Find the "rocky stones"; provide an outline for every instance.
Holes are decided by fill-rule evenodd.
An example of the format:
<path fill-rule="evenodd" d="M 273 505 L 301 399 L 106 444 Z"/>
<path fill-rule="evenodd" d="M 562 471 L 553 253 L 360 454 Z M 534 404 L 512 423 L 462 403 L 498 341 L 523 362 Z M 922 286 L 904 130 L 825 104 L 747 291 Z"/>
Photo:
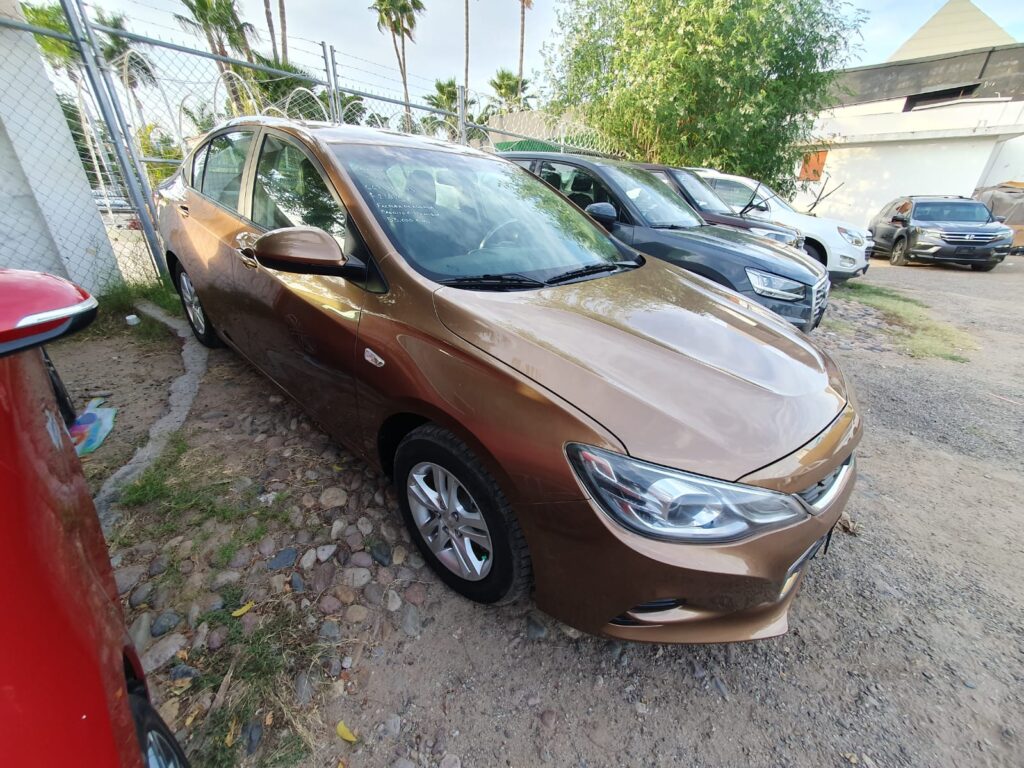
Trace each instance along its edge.
<path fill-rule="evenodd" d="M 153 637 L 160 637 L 175 628 L 179 624 L 181 620 L 179 615 L 172 611 L 165 611 L 158 616 L 151 626 L 151 633 Z"/>
<path fill-rule="evenodd" d="M 191 647 L 194 652 L 202 652 L 207 646 L 210 628 L 208 622 L 203 622 L 197 629 L 193 638 Z"/>
<path fill-rule="evenodd" d="M 258 718 L 252 718 L 244 727 L 242 731 L 242 741 L 245 746 L 246 754 L 251 755 L 255 753 L 258 748 L 262 738 L 263 732 L 263 725 Z"/>
<path fill-rule="evenodd" d="M 213 589 L 220 589 L 226 586 L 237 583 L 241 577 L 241 573 L 236 570 L 225 570 L 215 575 L 212 582 Z"/>
<path fill-rule="evenodd" d="M 276 546 L 276 542 L 273 535 L 267 535 L 258 543 L 258 552 L 265 557 L 270 556 L 275 550 Z"/>
<path fill-rule="evenodd" d="M 360 589 L 370 582 L 372 578 L 371 573 L 367 567 L 349 567 L 344 570 L 342 574 L 342 584 L 355 589 Z"/>
<path fill-rule="evenodd" d="M 343 604 L 348 605 L 354 602 L 356 598 L 355 590 L 345 585 L 340 585 L 334 589 L 334 594 Z"/>
<path fill-rule="evenodd" d="M 551 728 L 554 726 L 556 719 L 556 714 L 554 710 L 550 709 L 545 709 L 540 714 L 540 720 L 542 725 L 546 728 Z"/>
<path fill-rule="evenodd" d="M 417 606 L 422 605 L 426 598 L 426 586 L 417 582 L 412 584 L 405 590 L 404 597 L 407 602 Z"/>
<path fill-rule="evenodd" d="M 311 582 L 311 588 L 313 592 L 319 594 L 325 592 L 333 584 L 335 573 L 335 566 L 330 563 L 321 563 L 313 572 Z"/>
<path fill-rule="evenodd" d="M 366 603 L 373 605 L 379 605 L 382 603 L 384 594 L 384 589 L 378 582 L 372 582 L 367 584 L 363 591 L 363 596 Z"/>
<path fill-rule="evenodd" d="M 395 546 L 392 552 L 392 561 L 394 565 L 401 565 L 407 561 L 408 551 L 403 545 Z"/>
<path fill-rule="evenodd" d="M 387 590 L 385 597 L 385 607 L 388 612 L 395 612 L 401 607 L 402 601 L 398 594 L 393 590 Z"/>
<path fill-rule="evenodd" d="M 422 568 L 424 566 L 425 562 L 422 556 L 417 552 L 413 551 L 408 556 L 407 560 L 409 567 L 416 569 Z"/>
<path fill-rule="evenodd" d="M 368 518 L 364 516 L 357 519 L 356 526 L 359 531 L 364 537 L 369 535 L 373 530 L 373 522 Z"/>
<path fill-rule="evenodd" d="M 337 678 L 343 670 L 342 665 L 342 661 L 336 654 L 332 654 L 322 660 L 322 667 L 324 674 L 331 678 Z"/>
<path fill-rule="evenodd" d="M 342 604 L 338 598 L 329 594 L 323 596 L 318 603 L 318 607 L 321 612 L 326 615 L 335 614 L 341 610 Z"/>
<path fill-rule="evenodd" d="M 146 612 L 139 615 L 132 624 L 129 630 L 129 634 L 136 649 L 140 653 L 147 647 L 150 642 L 152 637 L 151 633 L 152 617 L 151 613 Z"/>
<path fill-rule="evenodd" d="M 209 634 L 208 643 L 208 647 L 211 651 L 215 651 L 221 648 L 227 639 L 228 631 L 227 627 L 220 626 L 213 629 Z"/>
<path fill-rule="evenodd" d="M 348 496 L 347 491 L 339 486 L 332 486 L 325 489 L 320 496 L 319 503 L 321 507 L 327 509 L 337 507 L 343 507 L 347 504 Z"/>
<path fill-rule="evenodd" d="M 336 643 L 340 641 L 341 637 L 341 633 L 339 625 L 335 621 L 329 620 L 325 620 L 321 626 L 319 632 L 319 636 L 320 640 L 330 643 Z"/>
<path fill-rule="evenodd" d="M 229 567 L 233 569 L 240 569 L 248 567 L 251 563 L 254 555 L 252 550 L 247 547 L 242 547 L 234 554 L 229 563 Z"/>
<path fill-rule="evenodd" d="M 250 611 L 242 616 L 240 620 L 242 635 L 247 637 L 252 635 L 258 627 L 260 623 L 260 617 L 257 613 Z"/>
<path fill-rule="evenodd" d="M 365 606 L 358 604 L 353 604 L 346 609 L 345 618 L 349 623 L 362 623 L 367 619 L 369 612 Z"/>
<path fill-rule="evenodd" d="M 349 562 L 354 566 L 365 568 L 369 568 L 373 563 L 373 558 L 368 552 L 360 551 L 353 554 Z"/>
<path fill-rule="evenodd" d="M 275 574 L 269 578 L 270 589 L 272 593 L 278 595 L 283 594 L 289 581 L 289 577 L 285 574 Z"/>
<path fill-rule="evenodd" d="M 129 598 L 129 604 L 131 608 L 135 609 L 146 602 L 152 591 L 152 583 L 148 582 L 144 582 L 133 590 Z"/>
<path fill-rule="evenodd" d="M 542 619 L 534 613 L 530 613 L 527 617 L 526 628 L 527 637 L 529 640 L 536 641 L 544 639 L 547 635 L 547 628 Z"/>
<path fill-rule="evenodd" d="M 292 592 L 296 594 L 301 594 L 305 592 L 305 584 L 303 578 L 298 572 L 294 572 L 291 576 L 290 583 Z"/>
<path fill-rule="evenodd" d="M 161 638 L 142 654 L 141 661 L 144 671 L 148 674 L 164 666 L 176 656 L 178 652 L 185 648 L 187 641 L 186 637 L 180 633 L 172 633 Z"/>
<path fill-rule="evenodd" d="M 381 522 L 380 529 L 380 534 L 387 543 L 394 544 L 398 537 L 398 532 L 394 524 L 389 521 Z"/>
<path fill-rule="evenodd" d="M 316 549 L 316 558 L 321 563 L 328 561 L 334 555 L 337 550 L 337 545 L 332 544 L 318 546 Z"/>
<path fill-rule="evenodd" d="M 448 754 L 439 762 L 439 768 L 461 768 L 461 761 L 458 756 Z"/>
<path fill-rule="evenodd" d="M 356 529 L 353 533 L 346 533 L 345 541 L 349 549 L 354 552 L 362 550 L 364 545 L 364 536 Z"/>
<path fill-rule="evenodd" d="M 192 679 L 199 676 L 201 674 L 199 670 L 186 664 L 178 664 L 171 669 L 169 673 L 169 678 L 173 681 Z"/>
<path fill-rule="evenodd" d="M 307 571 L 312 568 L 317 561 L 317 554 L 315 548 L 310 548 L 304 553 L 299 561 L 299 566 L 302 570 Z"/>
<path fill-rule="evenodd" d="M 418 609 L 415 605 L 406 605 L 402 613 L 400 625 L 403 632 L 410 637 L 418 637 L 422 630 L 420 617 Z"/>
<path fill-rule="evenodd" d="M 390 566 L 392 559 L 392 553 L 390 545 L 384 541 L 380 540 L 376 540 L 370 545 L 369 552 L 374 561 L 383 566 Z"/>
<path fill-rule="evenodd" d="M 123 595 L 129 592 L 132 588 L 136 586 L 142 577 L 147 571 L 147 567 L 141 564 L 120 568 L 114 571 L 114 579 L 119 595 Z"/>
<path fill-rule="evenodd" d="M 166 571 L 170 561 L 169 556 L 162 554 L 154 558 L 150 563 L 148 570 L 150 577 L 160 575 Z"/>
<path fill-rule="evenodd" d="M 388 738 L 394 738 L 398 737 L 401 731 L 402 720 L 398 714 L 392 713 L 387 716 L 381 726 L 381 731 L 382 735 Z"/>
<path fill-rule="evenodd" d="M 308 675 L 305 671 L 300 671 L 294 678 L 293 684 L 296 702 L 299 707 L 304 707 L 309 705 L 313 698 L 314 690 Z"/>
<path fill-rule="evenodd" d="M 292 567 L 295 563 L 298 556 L 296 548 L 292 547 L 288 547 L 280 550 L 274 557 L 267 561 L 267 568 L 270 570 L 279 570 Z"/>
<path fill-rule="evenodd" d="M 391 768 L 417 768 L 415 763 L 405 757 L 399 757 L 391 764 Z"/>

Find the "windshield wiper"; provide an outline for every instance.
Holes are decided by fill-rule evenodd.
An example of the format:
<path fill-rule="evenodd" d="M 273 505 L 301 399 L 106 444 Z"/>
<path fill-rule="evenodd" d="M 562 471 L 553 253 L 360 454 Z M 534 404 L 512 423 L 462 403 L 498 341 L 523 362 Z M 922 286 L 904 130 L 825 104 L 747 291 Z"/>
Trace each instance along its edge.
<path fill-rule="evenodd" d="M 487 274 L 471 276 L 461 276 L 437 281 L 442 285 L 460 287 L 497 288 L 526 288 L 545 287 L 547 283 L 527 276 L 513 273 Z"/>
<path fill-rule="evenodd" d="M 594 264 L 565 272 L 548 279 L 548 284 L 552 285 L 595 274 L 629 268 L 633 268 L 639 266 L 639 262 L 635 261 L 618 261 L 614 262 Z"/>
<path fill-rule="evenodd" d="M 660 223 L 658 224 L 652 224 L 651 227 L 655 229 L 684 230 L 695 229 L 702 225 L 697 224 L 691 225 L 687 225 L 667 223 Z"/>

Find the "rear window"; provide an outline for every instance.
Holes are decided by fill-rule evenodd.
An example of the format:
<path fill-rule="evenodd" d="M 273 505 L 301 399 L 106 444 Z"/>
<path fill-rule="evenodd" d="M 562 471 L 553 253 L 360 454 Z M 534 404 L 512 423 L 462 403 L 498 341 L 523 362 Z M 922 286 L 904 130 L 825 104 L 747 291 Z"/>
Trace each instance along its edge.
<path fill-rule="evenodd" d="M 242 177 L 245 162 L 253 135 L 250 131 L 237 131 L 218 136 L 210 142 L 206 156 L 200 190 L 203 194 L 224 206 L 233 210 L 238 211 Z"/>

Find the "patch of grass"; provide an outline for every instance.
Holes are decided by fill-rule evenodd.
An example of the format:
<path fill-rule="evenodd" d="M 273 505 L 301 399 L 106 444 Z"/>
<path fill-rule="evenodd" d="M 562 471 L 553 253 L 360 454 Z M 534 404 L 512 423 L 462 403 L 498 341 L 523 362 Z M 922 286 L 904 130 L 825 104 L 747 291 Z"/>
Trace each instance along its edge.
<path fill-rule="evenodd" d="M 260 521 L 257 525 L 250 530 L 242 532 L 241 537 L 245 543 L 254 543 L 259 541 L 267 534 L 268 528 L 265 522 Z"/>
<path fill-rule="evenodd" d="M 214 555 L 213 561 L 215 566 L 222 569 L 226 567 L 238 551 L 240 547 L 237 541 L 231 540 L 220 546 Z"/>
<path fill-rule="evenodd" d="M 181 315 L 181 308 L 178 296 L 168 283 L 161 281 L 157 282 L 137 284 L 118 283 L 110 287 L 97 296 L 101 311 L 122 315 L 131 314 L 134 310 L 134 302 L 140 299 L 146 299 L 172 314 Z"/>
<path fill-rule="evenodd" d="M 189 756 L 190 762 L 194 765 L 206 768 L 233 768 L 237 761 L 236 744 L 230 747 L 225 744 L 225 736 L 236 716 L 231 708 L 224 706 L 209 715 L 204 725 L 204 737 Z"/>
<path fill-rule="evenodd" d="M 269 768 L 289 768 L 299 763 L 311 754 L 309 748 L 299 735 L 290 732 L 278 740 L 273 749 L 261 763 Z"/>
<path fill-rule="evenodd" d="M 828 313 L 826 313 L 820 325 L 822 330 L 834 332 L 843 335 L 849 336 L 853 335 L 856 329 L 852 323 L 835 317 Z"/>
<path fill-rule="evenodd" d="M 935 357 L 958 362 L 968 362 L 965 352 L 975 348 L 974 342 L 968 334 L 946 323 L 932 317 L 925 303 L 894 290 L 863 283 L 845 283 L 835 289 L 833 293 L 836 297 L 856 301 L 879 310 L 893 327 L 892 333 L 901 342 L 911 356 L 919 358 Z"/>

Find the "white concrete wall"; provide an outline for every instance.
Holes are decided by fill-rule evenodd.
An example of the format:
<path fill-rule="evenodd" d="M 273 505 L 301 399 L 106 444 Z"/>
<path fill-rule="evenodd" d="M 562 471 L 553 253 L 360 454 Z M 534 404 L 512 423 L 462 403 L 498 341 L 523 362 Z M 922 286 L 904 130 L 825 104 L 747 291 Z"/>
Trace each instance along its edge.
<path fill-rule="evenodd" d="M 824 168 L 828 176 L 826 192 L 845 182 L 843 186 L 815 208 L 815 213 L 866 226 L 875 213 L 886 203 L 898 196 L 910 194 L 944 194 L 971 195 L 985 172 L 998 142 L 996 137 L 950 138 L 931 141 L 884 142 L 872 144 L 835 146 L 830 149 Z M 798 194 L 794 202 L 796 208 L 806 211 L 819 187 L 816 183 L 810 191 Z"/>
<path fill-rule="evenodd" d="M 998 143 L 994 153 L 990 167 L 985 175 L 978 183 L 978 187 L 985 187 L 994 186 L 1007 181 L 1017 181 L 1024 182 L 1024 135 Z"/>
<path fill-rule="evenodd" d="M 114 254 L 65 119 L 31 34 L 0 28 L 0 228 L 0 266 L 37 269 L 64 276 L 95 293 L 120 277 Z M 12 0 L 0 0 L 0 15 L 23 20 L 18 4 Z"/>

